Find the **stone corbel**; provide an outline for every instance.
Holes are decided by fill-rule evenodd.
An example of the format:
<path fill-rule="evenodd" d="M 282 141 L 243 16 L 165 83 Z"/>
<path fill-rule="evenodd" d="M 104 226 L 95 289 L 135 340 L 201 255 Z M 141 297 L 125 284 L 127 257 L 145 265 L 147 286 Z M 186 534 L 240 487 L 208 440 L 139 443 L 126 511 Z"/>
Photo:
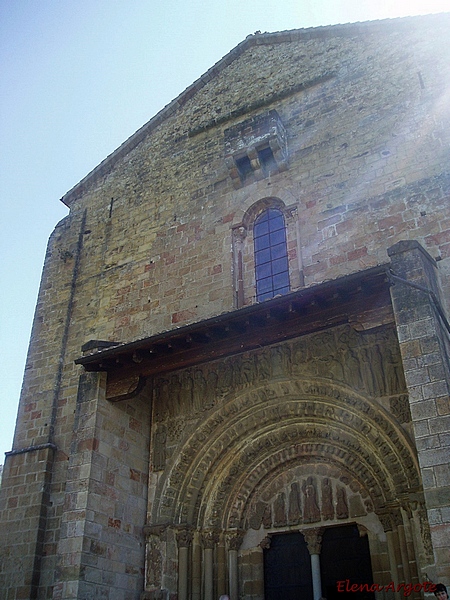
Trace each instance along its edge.
<path fill-rule="evenodd" d="M 146 378 L 139 375 L 134 376 L 113 381 L 112 382 L 108 374 L 106 388 L 106 399 L 112 402 L 117 402 L 131 399 L 137 396 L 145 386 Z"/>
<path fill-rule="evenodd" d="M 357 527 L 359 535 L 359 537 L 366 537 L 368 534 L 369 530 L 363 525 L 359 523 L 357 523 Z"/>
<path fill-rule="evenodd" d="M 263 550 L 268 549 L 270 548 L 271 544 L 271 540 L 270 536 L 266 536 L 259 544 L 259 545 Z"/>

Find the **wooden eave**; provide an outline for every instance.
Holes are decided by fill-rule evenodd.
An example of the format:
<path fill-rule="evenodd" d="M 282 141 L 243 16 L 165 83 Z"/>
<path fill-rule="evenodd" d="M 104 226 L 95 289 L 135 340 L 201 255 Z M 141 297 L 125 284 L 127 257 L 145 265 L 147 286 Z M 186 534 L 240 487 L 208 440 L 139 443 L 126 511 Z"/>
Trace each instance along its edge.
<path fill-rule="evenodd" d="M 369 329 L 371 323 L 379 324 L 393 321 L 386 264 L 366 270 L 213 317 L 200 322 L 190 324 L 143 339 L 110 347 L 92 352 L 77 359 L 75 363 L 83 366 L 86 371 L 106 371 L 108 375 L 108 384 L 113 387 L 115 382 L 133 379 L 143 381 L 150 376 L 197 365 L 225 357 L 242 353 L 328 328 L 347 323 L 358 329 Z M 90 342 L 92 346 L 112 343 Z"/>

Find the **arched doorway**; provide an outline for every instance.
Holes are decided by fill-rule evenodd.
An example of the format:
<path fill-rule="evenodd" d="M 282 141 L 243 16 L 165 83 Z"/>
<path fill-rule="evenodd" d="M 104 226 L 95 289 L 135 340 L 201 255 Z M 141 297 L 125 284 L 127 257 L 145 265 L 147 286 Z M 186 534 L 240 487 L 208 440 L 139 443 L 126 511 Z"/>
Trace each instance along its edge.
<path fill-rule="evenodd" d="M 374 592 L 367 591 L 373 583 L 369 545 L 367 536 L 362 536 L 356 523 L 338 526 L 321 528 L 320 573 L 322 596 L 329 600 L 374 600 Z M 311 556 L 305 536 L 299 531 L 272 535 L 264 551 L 264 600 L 314 600 L 314 592 Z M 348 591 L 352 585 L 358 585 L 357 591 Z"/>
<path fill-rule="evenodd" d="M 158 458 L 148 527 L 147 554 L 149 566 L 158 557 L 160 573 L 149 572 L 146 585 L 149 592 L 162 587 L 178 593 L 180 600 L 212 600 L 222 594 L 256 600 L 264 599 L 264 584 L 277 597 L 276 585 L 264 578 L 264 557 L 267 541 L 296 533 L 300 537 L 313 528 L 333 528 L 356 523 L 367 528 L 374 564 L 390 562 L 386 573 L 374 570 L 374 579 L 389 578 L 400 563 L 416 565 L 416 552 L 411 541 L 419 525 L 416 508 L 399 502 L 420 489 L 416 455 L 407 430 L 385 406 L 359 390 L 339 381 L 299 373 L 300 368 L 322 369 L 326 361 L 300 361 L 302 351 L 311 352 L 301 341 L 272 347 L 214 365 L 183 371 L 172 385 L 181 404 L 191 418 L 178 423 L 163 400 L 155 402 L 155 430 L 165 427 L 166 435 L 164 455 L 155 451 Z M 320 576 L 320 562 L 307 541 L 309 556 L 315 555 L 314 585 Z M 289 554 L 288 537 L 276 543 Z M 319 348 L 324 340 L 318 335 L 313 347 Z M 336 344 L 346 331 L 335 333 Z M 209 387 L 216 390 L 216 396 L 207 394 Z M 326 575 L 325 586 L 334 575 Z M 294 588 L 304 583 L 293 582 Z"/>

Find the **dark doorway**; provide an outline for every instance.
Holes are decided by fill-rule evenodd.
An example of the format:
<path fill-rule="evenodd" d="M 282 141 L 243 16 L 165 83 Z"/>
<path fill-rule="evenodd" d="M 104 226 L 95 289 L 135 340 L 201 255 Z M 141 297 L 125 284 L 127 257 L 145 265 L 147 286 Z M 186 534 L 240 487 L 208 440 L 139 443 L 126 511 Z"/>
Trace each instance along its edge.
<path fill-rule="evenodd" d="M 321 566 L 322 594 L 327 600 L 374 600 L 374 593 L 366 591 L 373 582 L 369 545 L 367 536 L 360 536 L 359 531 L 355 524 L 324 529 L 320 559 Z M 345 591 L 345 588 L 353 584 L 357 584 L 356 591 Z M 338 589 L 338 582 L 344 582 L 340 584 L 341 591 Z"/>
<path fill-rule="evenodd" d="M 264 550 L 264 594 L 265 600 L 309 600 L 313 598 L 310 557 L 305 540 L 302 534 L 296 532 L 271 536 L 270 548 Z"/>

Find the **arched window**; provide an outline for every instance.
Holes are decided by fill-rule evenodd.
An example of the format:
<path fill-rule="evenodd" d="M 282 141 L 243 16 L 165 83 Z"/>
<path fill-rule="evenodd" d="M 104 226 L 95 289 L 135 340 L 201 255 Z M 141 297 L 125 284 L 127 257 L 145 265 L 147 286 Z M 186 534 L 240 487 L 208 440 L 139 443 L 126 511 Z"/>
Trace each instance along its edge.
<path fill-rule="evenodd" d="M 262 301 L 273 297 L 279 294 L 284 294 L 290 291 L 288 256 L 287 250 L 285 221 L 283 213 L 279 210 L 274 208 L 268 208 L 255 220 L 253 229 L 256 287 L 256 301 Z"/>

